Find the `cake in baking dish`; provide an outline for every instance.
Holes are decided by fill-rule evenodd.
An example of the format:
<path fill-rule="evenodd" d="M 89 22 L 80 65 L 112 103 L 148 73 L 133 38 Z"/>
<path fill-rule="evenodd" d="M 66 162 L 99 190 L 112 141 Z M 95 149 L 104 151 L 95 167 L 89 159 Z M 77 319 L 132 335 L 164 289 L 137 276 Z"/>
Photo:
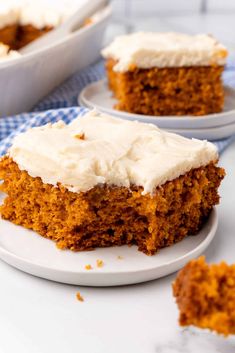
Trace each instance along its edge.
<path fill-rule="evenodd" d="M 205 257 L 200 258 L 189 262 L 178 274 L 173 286 L 173 290 L 180 312 L 180 316 L 179 321 L 182 326 L 193 325 L 202 328 L 206 328 L 217 332 L 226 336 L 230 334 L 235 334 L 235 265 L 229 265 L 224 262 L 217 264 L 208 265 L 205 261 Z"/>
<path fill-rule="evenodd" d="M 4 180 L 0 188 L 7 195 L 0 209 L 2 218 L 35 231 L 43 236 L 54 240 L 59 248 L 77 251 L 123 244 L 136 244 L 139 250 L 149 255 L 153 254 L 161 248 L 174 244 L 189 235 L 196 234 L 207 219 L 214 205 L 219 202 L 218 188 L 224 176 L 224 170 L 216 165 L 218 158 L 216 147 L 210 142 L 186 138 L 160 130 L 154 125 L 123 120 L 94 111 L 65 125 L 62 121 L 31 129 L 17 136 L 7 154 L 0 160 L 0 178 Z"/>
<path fill-rule="evenodd" d="M 0 42 L 8 45 L 11 49 L 18 50 L 50 31 L 62 24 L 77 10 L 78 5 L 75 1 L 55 2 L 41 1 L 29 0 L 0 0 Z M 81 27 L 96 22 L 100 17 L 102 11 L 100 11 L 85 20 Z"/>
<path fill-rule="evenodd" d="M 227 52 L 226 48 L 210 35 L 189 35 L 177 33 L 163 33 L 139 32 L 116 37 L 112 43 L 102 50 L 102 54 L 106 61 L 106 67 L 109 86 L 118 101 L 115 108 L 132 113 L 159 116 L 172 116 L 189 115 L 198 116 L 221 112 L 224 104 L 224 91 L 221 76 L 226 60 Z"/>
<path fill-rule="evenodd" d="M 8 0 L 6 1 L 0 0 L 0 42 L 10 46 L 11 49 L 20 49 L 49 31 L 57 27 L 67 19 L 74 12 L 76 8 L 75 4 L 65 7 L 65 4 L 58 4 L 55 6 L 45 1 L 23 0 Z"/>
<path fill-rule="evenodd" d="M 30 2 L 27 6 L 23 6 L 20 13 L 20 14 L 17 45 L 18 49 L 23 47 L 43 35 L 55 28 L 59 26 L 62 22 L 62 14 L 60 11 L 56 11 L 54 7 L 45 4 Z"/>

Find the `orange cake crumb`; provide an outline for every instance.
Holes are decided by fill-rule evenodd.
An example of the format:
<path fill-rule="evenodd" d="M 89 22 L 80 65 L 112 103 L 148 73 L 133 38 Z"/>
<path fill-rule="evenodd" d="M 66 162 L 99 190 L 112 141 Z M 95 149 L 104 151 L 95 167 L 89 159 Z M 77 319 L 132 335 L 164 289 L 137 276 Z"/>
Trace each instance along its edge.
<path fill-rule="evenodd" d="M 104 264 L 103 260 L 97 259 L 96 262 L 97 267 L 101 268 L 101 266 L 102 268 Z"/>
<path fill-rule="evenodd" d="M 80 139 L 81 140 L 85 140 L 85 135 L 83 132 L 82 134 L 78 134 L 73 137 Z"/>
<path fill-rule="evenodd" d="M 84 300 L 85 299 L 81 296 L 80 292 L 77 292 L 76 295 L 77 300 L 83 302 Z"/>
<path fill-rule="evenodd" d="M 118 257 L 117 255 L 117 259 L 122 260 L 123 258 L 123 257 L 119 255 Z"/>
<path fill-rule="evenodd" d="M 90 264 L 86 264 L 88 265 L 85 265 L 85 269 L 88 270 L 92 270 L 93 269 L 91 265 Z"/>
<path fill-rule="evenodd" d="M 173 285 L 173 291 L 180 313 L 179 322 L 181 326 L 193 325 L 203 329 L 206 328 L 217 332 L 226 336 L 230 334 L 235 334 L 235 264 L 229 266 L 224 262 L 217 264 L 208 265 L 205 261 L 205 257 L 201 257 L 191 261 L 179 272 Z"/>
<path fill-rule="evenodd" d="M 82 28 L 83 27 L 90 25 L 94 23 L 94 20 L 90 17 L 88 18 L 86 18 L 83 23 L 83 24 Z"/>

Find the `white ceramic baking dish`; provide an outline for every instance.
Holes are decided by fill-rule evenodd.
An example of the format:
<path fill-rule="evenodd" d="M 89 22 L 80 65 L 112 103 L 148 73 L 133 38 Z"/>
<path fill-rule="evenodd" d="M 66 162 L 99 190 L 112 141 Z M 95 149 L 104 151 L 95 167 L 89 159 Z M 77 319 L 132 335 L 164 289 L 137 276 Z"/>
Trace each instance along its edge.
<path fill-rule="evenodd" d="M 93 63 L 98 59 L 102 45 L 103 37 L 108 21 L 111 15 L 111 9 L 109 5 L 99 18 L 92 24 L 76 31 L 70 34 L 65 38 L 58 41 L 36 51 L 18 58 L 0 63 L 0 116 L 7 116 L 30 110 L 36 103 L 67 78 L 77 71 Z"/>

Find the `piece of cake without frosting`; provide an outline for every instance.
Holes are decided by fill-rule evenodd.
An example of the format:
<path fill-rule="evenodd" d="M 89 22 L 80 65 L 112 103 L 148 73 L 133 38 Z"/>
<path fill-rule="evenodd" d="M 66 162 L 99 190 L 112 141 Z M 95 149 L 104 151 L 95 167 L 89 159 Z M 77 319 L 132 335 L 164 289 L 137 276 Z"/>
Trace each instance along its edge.
<path fill-rule="evenodd" d="M 220 112 L 223 108 L 224 102 L 224 91 L 221 76 L 226 60 L 227 52 L 226 48 L 210 35 L 189 35 L 178 33 L 163 33 L 140 32 L 116 37 L 112 43 L 102 50 L 102 54 L 106 61 L 106 67 L 109 87 L 113 92 L 118 101 L 115 108 L 132 113 L 151 115 L 163 115 L 167 116 L 190 115 L 197 116 Z"/>
<path fill-rule="evenodd" d="M 218 158 L 216 146 L 209 142 L 186 138 L 160 130 L 155 125 L 118 119 L 92 110 L 67 125 L 61 121 L 56 123 L 30 129 L 16 137 L 8 153 L 0 160 L 0 178 L 4 180 L 0 188 L 7 195 L 0 209 L 3 218 L 33 230 L 46 237 L 54 240 L 59 248 L 66 248 L 76 251 L 116 245 L 135 244 L 146 254 L 151 255 L 161 248 L 179 241 L 188 235 L 196 234 L 207 219 L 214 205 L 219 202 L 218 188 L 224 176 L 224 170 L 216 165 Z"/>
<path fill-rule="evenodd" d="M 229 265 L 224 262 L 217 264 L 208 265 L 205 261 L 205 257 L 201 257 L 191 261 L 179 272 L 173 285 L 173 292 L 180 311 L 179 323 L 183 326 L 193 325 L 200 328 L 212 330 L 224 335 L 235 334 L 235 264 Z"/>

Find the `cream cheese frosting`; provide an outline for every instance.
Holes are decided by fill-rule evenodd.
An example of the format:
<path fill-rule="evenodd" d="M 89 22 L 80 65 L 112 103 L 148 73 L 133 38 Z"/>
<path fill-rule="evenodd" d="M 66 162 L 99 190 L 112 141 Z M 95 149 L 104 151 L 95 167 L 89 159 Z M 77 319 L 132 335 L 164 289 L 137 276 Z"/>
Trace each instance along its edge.
<path fill-rule="evenodd" d="M 145 69 L 150 68 L 157 67 L 161 68 L 166 67 L 202 66 L 215 65 L 224 65 L 226 60 L 227 52 L 226 48 L 210 35 L 201 34 L 195 35 L 190 35 L 170 32 L 166 33 L 140 32 L 116 37 L 110 45 L 103 49 L 101 53 L 104 58 L 111 58 L 118 61 L 114 67 L 114 71 L 122 72 L 126 72 L 130 67 L 134 66 Z"/>
<path fill-rule="evenodd" d="M 31 1 L 21 8 L 19 21 L 20 25 L 32 25 L 36 28 L 41 29 L 45 27 L 56 27 L 61 24 L 62 20 L 62 10 L 61 12 L 59 7 L 57 10 L 55 6 L 50 6 L 44 3 L 34 2 Z"/>
<path fill-rule="evenodd" d="M 76 11 L 78 7 L 78 2 L 70 0 L 65 0 L 50 2 L 46 0 L 34 1 L 36 0 L 0 0 L 0 29 L 13 24 L 27 25 L 31 25 L 38 29 L 42 29 L 46 27 L 57 27 L 69 17 Z"/>
<path fill-rule="evenodd" d="M 50 184 L 55 186 L 60 183 L 71 192 L 86 192 L 98 184 L 104 184 L 129 187 L 135 185 L 143 187 L 143 194 L 153 193 L 156 187 L 176 178 L 194 168 L 198 168 L 218 159 L 216 147 L 210 142 L 193 139 L 188 139 L 181 136 L 163 131 L 154 125 L 132 121 L 124 120 L 100 113 L 96 111 L 90 111 L 85 116 L 77 118 L 67 125 L 61 121 L 40 127 L 33 128 L 15 138 L 12 146 L 9 150 L 9 156 L 16 162 L 20 169 L 27 171 L 31 177 L 40 177 L 44 183 Z"/>
<path fill-rule="evenodd" d="M 18 3 L 14 1 L 8 0 L 1 0 L 0 3 L 0 29 L 4 28 L 5 27 L 13 25 L 18 23 L 20 10 Z"/>

